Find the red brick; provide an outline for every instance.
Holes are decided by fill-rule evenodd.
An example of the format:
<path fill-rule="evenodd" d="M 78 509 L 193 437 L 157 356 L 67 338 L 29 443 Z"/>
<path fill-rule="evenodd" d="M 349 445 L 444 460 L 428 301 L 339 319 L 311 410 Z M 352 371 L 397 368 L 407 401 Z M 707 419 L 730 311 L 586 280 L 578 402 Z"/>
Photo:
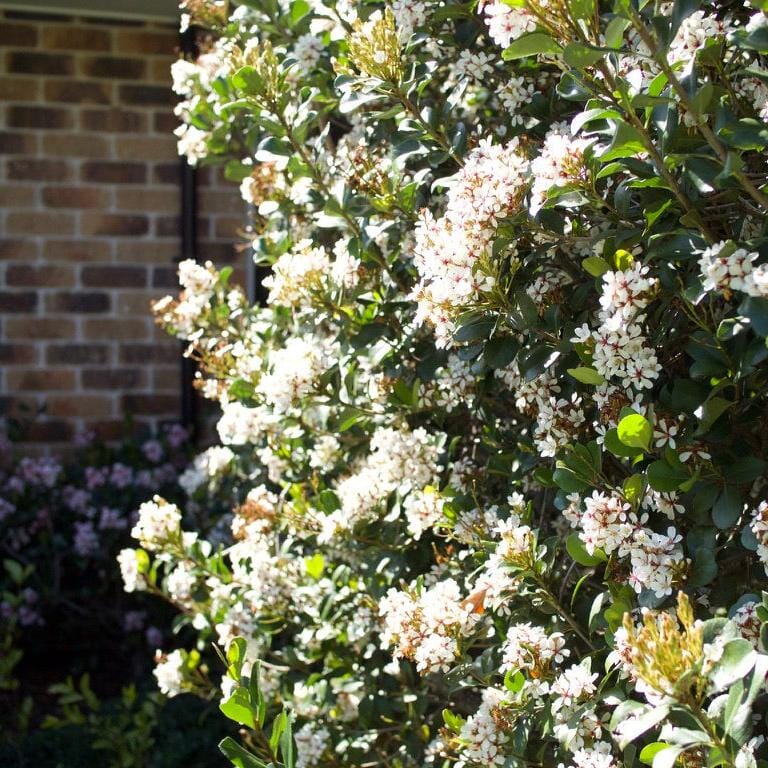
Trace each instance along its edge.
<path fill-rule="evenodd" d="M 47 419 L 44 421 L 37 420 L 30 424 L 24 436 L 26 442 L 52 443 L 61 442 L 71 442 L 74 435 L 74 428 L 72 424 L 62 420 L 53 420 Z"/>
<path fill-rule="evenodd" d="M 97 187 L 47 187 L 42 190 L 43 201 L 46 206 L 60 208 L 84 209 L 89 208 L 106 208 L 110 198 L 109 190 Z"/>
<path fill-rule="evenodd" d="M 39 80 L 16 77 L 11 78 L 0 78 L 0 100 L 9 101 L 34 102 L 38 100 L 39 90 Z"/>
<path fill-rule="evenodd" d="M 155 292 L 149 295 L 143 291 L 119 291 L 116 296 L 117 300 L 116 315 L 129 316 L 133 317 L 141 315 L 151 315 L 151 304 L 158 298 Z"/>
<path fill-rule="evenodd" d="M 8 319 L 5 325 L 5 334 L 7 338 L 16 340 L 43 339 L 66 339 L 74 337 L 77 328 L 73 320 L 62 318 L 44 318 L 28 317 Z"/>
<path fill-rule="evenodd" d="M 98 29 L 70 25 L 66 26 L 47 27 L 43 31 L 43 47 L 49 49 L 99 51 L 109 51 L 111 46 L 111 38 L 110 31 L 105 29 Z"/>
<path fill-rule="evenodd" d="M 175 139 L 171 135 L 166 136 L 145 136 L 125 137 L 116 143 L 116 156 L 120 159 L 132 160 L 138 157 L 148 161 L 166 161 L 178 158 Z"/>
<path fill-rule="evenodd" d="M 232 184 L 232 190 L 226 191 L 221 190 L 201 189 L 199 193 L 199 208 L 209 214 L 216 214 L 218 213 L 227 214 L 240 209 L 241 203 L 239 195 Z"/>
<path fill-rule="evenodd" d="M 146 425 L 141 425 L 133 421 L 129 427 L 123 419 L 113 420 L 90 421 L 86 422 L 86 428 L 95 434 L 98 439 L 104 441 L 120 441 L 125 439 L 126 433 L 133 434 L 145 434 L 147 431 Z"/>
<path fill-rule="evenodd" d="M 239 238 L 245 223 L 242 217 L 217 217 L 215 221 L 215 234 L 217 238 L 229 240 Z"/>
<path fill-rule="evenodd" d="M 121 52 L 132 53 L 157 54 L 165 54 L 171 57 L 178 48 L 178 35 L 174 33 L 151 33 L 143 30 L 137 31 L 126 31 L 117 32 L 117 47 Z"/>
<path fill-rule="evenodd" d="M 82 179 L 86 181 L 111 184 L 130 183 L 145 183 L 147 175 L 147 167 L 140 163 L 118 162 L 100 162 L 94 161 L 84 163 L 81 172 Z"/>
<path fill-rule="evenodd" d="M 81 273 L 81 281 L 84 287 L 146 287 L 147 279 L 147 272 L 145 268 L 125 265 L 116 265 L 114 266 L 96 266 L 84 267 Z"/>
<path fill-rule="evenodd" d="M 35 266 L 23 264 L 10 264 L 6 270 L 6 282 L 8 286 L 21 287 L 73 287 L 75 283 L 75 275 L 73 267 L 51 265 Z"/>
<path fill-rule="evenodd" d="M 173 395 L 141 394 L 130 394 L 122 396 L 121 400 L 122 410 L 128 415 L 164 415 L 173 413 L 179 408 L 178 397 Z"/>
<path fill-rule="evenodd" d="M 143 343 L 135 344 L 125 344 L 120 346 L 120 362 L 126 364 L 132 364 L 167 363 L 170 361 L 181 361 L 182 347 L 180 344 L 164 342 L 166 343 L 152 344 Z"/>
<path fill-rule="evenodd" d="M 163 266 L 161 267 L 155 267 L 153 271 L 152 286 L 155 288 L 176 288 L 178 284 L 177 267 Z"/>
<path fill-rule="evenodd" d="M 6 231 L 12 235 L 60 235 L 75 234 L 75 219 L 72 214 L 46 211 L 15 211 L 8 214 L 6 221 Z"/>
<path fill-rule="evenodd" d="M 12 128 L 55 129 L 71 128 L 74 123 L 73 115 L 69 110 L 56 108 L 35 106 L 10 106 L 8 110 L 7 125 Z"/>
<path fill-rule="evenodd" d="M 112 102 L 112 87 L 110 83 L 86 81 L 57 81 L 53 80 L 46 82 L 44 94 L 47 101 L 80 104 L 97 104 L 106 105 Z"/>
<path fill-rule="evenodd" d="M 0 26 L 0 45 L 11 45 L 15 47 L 35 47 L 37 44 L 37 30 L 33 25 L 11 24 L 4 22 Z"/>
<path fill-rule="evenodd" d="M 74 395 L 66 397 L 48 397 L 46 412 L 54 417 L 69 418 L 87 417 L 92 418 L 108 417 L 113 415 L 113 401 L 111 397 L 104 395 L 89 394 L 80 396 Z"/>
<path fill-rule="evenodd" d="M 69 179 L 70 173 L 68 163 L 62 160 L 48 159 L 14 159 L 7 162 L 7 173 L 9 179 L 28 181 L 63 181 Z"/>
<path fill-rule="evenodd" d="M 38 244 L 31 240 L 26 239 L 0 239 L 0 260 L 28 260 L 36 258 L 39 250 Z"/>
<path fill-rule="evenodd" d="M 46 239 L 43 248 L 43 255 L 46 261 L 81 262 L 87 261 L 91 262 L 96 261 L 100 262 L 109 261 L 112 251 L 112 243 L 108 240 L 72 240 Z"/>
<path fill-rule="evenodd" d="M 149 319 L 139 318 L 103 318 L 101 319 L 87 319 L 83 321 L 83 327 L 84 339 L 96 341 L 139 341 L 147 338 L 149 325 Z"/>
<path fill-rule="evenodd" d="M 47 368 L 43 370 L 21 370 L 8 372 L 7 385 L 11 391 L 49 391 L 74 389 L 76 385 L 76 378 L 75 371 L 70 369 L 55 369 Z"/>
<path fill-rule="evenodd" d="M 81 371 L 81 384 L 84 389 L 109 390 L 125 390 L 136 389 L 146 386 L 146 374 L 144 370 L 133 368 L 124 368 L 120 369 L 85 369 Z"/>
<path fill-rule="evenodd" d="M 165 241 L 166 242 L 141 240 L 117 240 L 115 244 L 116 254 L 115 261 L 122 263 L 144 263 L 148 264 L 169 263 L 178 257 L 179 246 L 177 242 Z"/>
<path fill-rule="evenodd" d="M 49 133 L 42 136 L 44 152 L 51 155 L 66 157 L 82 157 L 96 159 L 106 159 L 112 155 L 109 142 L 104 138 L 92 135 L 76 134 Z"/>
<path fill-rule="evenodd" d="M 155 132 L 166 135 L 170 135 L 179 125 L 179 118 L 169 111 L 154 113 L 153 126 Z"/>
<path fill-rule="evenodd" d="M 109 295 L 102 292 L 61 292 L 46 297 L 46 311 L 89 314 L 106 312 L 110 310 L 111 303 Z"/>
<path fill-rule="evenodd" d="M 125 104 L 135 106 L 158 106 L 173 105 L 177 100 L 177 98 L 169 87 L 165 86 L 137 85 L 119 85 L 119 102 Z"/>
<path fill-rule="evenodd" d="M 37 136 L 27 133 L 22 134 L 18 133 L 10 133 L 2 132 L 0 135 L 0 154 L 21 154 L 34 153 L 37 145 Z"/>
<path fill-rule="evenodd" d="M 159 164 L 155 166 L 153 173 L 153 182 L 163 184 L 168 184 L 179 185 L 181 176 L 181 160 L 168 164 Z"/>
<path fill-rule="evenodd" d="M 106 214 L 93 212 L 82 213 L 81 222 L 81 228 L 82 234 L 90 236 L 94 235 L 117 236 L 139 236 L 147 234 L 149 230 L 149 221 L 146 216 L 132 215 Z"/>
<path fill-rule="evenodd" d="M 144 77 L 146 73 L 146 61 L 139 59 L 103 57 L 83 59 L 81 63 L 81 72 L 86 76 L 100 78 L 137 80 Z"/>
<path fill-rule="evenodd" d="M 116 204 L 118 209 L 139 212 L 176 212 L 180 206 L 180 195 L 178 190 L 174 190 L 143 188 L 121 188 L 116 190 Z"/>
<path fill-rule="evenodd" d="M 36 203 L 37 193 L 37 189 L 31 186 L 15 184 L 16 185 L 0 185 L 0 208 L 27 208 L 34 207 Z"/>
<path fill-rule="evenodd" d="M 152 387 L 154 391 L 167 390 L 178 392 L 180 377 L 180 373 L 178 365 L 173 367 L 154 367 L 152 370 Z"/>
<path fill-rule="evenodd" d="M 155 236 L 160 238 L 165 237 L 178 237 L 181 225 L 181 220 L 179 216 L 160 216 L 155 219 L 153 230 Z"/>
<path fill-rule="evenodd" d="M 46 362 L 53 365 L 58 364 L 81 365 L 87 364 L 96 365 L 109 363 L 110 347 L 105 345 L 83 344 L 65 344 L 63 345 L 49 345 L 46 354 Z"/>
<path fill-rule="evenodd" d="M 22 312 L 26 313 L 34 311 L 37 305 L 38 298 L 36 292 L 18 292 L 0 291 L 0 312 L 18 313 Z"/>
<path fill-rule="evenodd" d="M 6 58 L 8 71 L 16 73 L 56 76 L 74 75 L 74 60 L 72 56 L 64 54 L 57 54 L 38 52 L 15 51 L 8 53 Z"/>
<path fill-rule="evenodd" d="M 7 365 L 24 365 L 32 364 L 37 362 L 37 351 L 36 347 L 28 344 L 16 344 L 0 343 L 0 364 Z"/>
<path fill-rule="evenodd" d="M 84 110 L 81 115 L 81 125 L 84 130 L 100 132 L 114 132 L 137 133 L 146 131 L 148 124 L 148 115 L 138 112 L 118 108 L 107 110 Z"/>

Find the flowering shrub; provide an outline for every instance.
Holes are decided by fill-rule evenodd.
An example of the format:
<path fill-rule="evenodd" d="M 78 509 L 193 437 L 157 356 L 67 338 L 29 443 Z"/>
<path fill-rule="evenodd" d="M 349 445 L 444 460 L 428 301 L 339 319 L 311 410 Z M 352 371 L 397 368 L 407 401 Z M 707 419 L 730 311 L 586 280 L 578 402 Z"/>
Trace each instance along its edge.
<path fill-rule="evenodd" d="M 227 657 L 220 693 L 222 713 L 243 726 L 241 743 L 227 738 L 220 747 L 236 766 L 417 765 L 710 766 L 755 767 L 764 751 L 768 600 L 761 596 L 768 566 L 767 421 L 768 245 L 765 234 L 768 95 L 768 21 L 762 0 L 744 4 L 602 0 L 395 1 L 386 7 L 335 0 L 249 0 L 230 11 L 226 3 L 186 0 L 187 22 L 213 28 L 215 43 L 196 61 L 178 61 L 172 70 L 180 102 L 179 150 L 193 163 L 223 162 L 252 210 L 255 259 L 271 267 L 266 307 L 252 306 L 224 271 L 186 261 L 180 265 L 181 294 L 156 303 L 156 316 L 200 364 L 200 389 L 223 408 L 218 430 L 223 447 L 252 463 L 247 496 L 236 501 L 229 540 L 208 540 L 186 524 L 180 508 L 159 496 L 141 507 L 134 535 L 141 547 L 120 553 L 126 588 L 162 590 L 198 634 L 198 648 L 166 653 L 155 672 L 164 693 L 212 692 L 198 653 L 213 640 Z"/>
<path fill-rule="evenodd" d="M 109 446 L 84 437 L 65 460 L 48 457 L 16 457 L 13 444 L 3 440 L 0 463 L 0 641 L 0 720 L 11 738 L 23 735 L 36 725 L 47 704 L 44 700 L 46 687 L 68 674 L 92 671 L 100 693 L 110 693 L 123 674 L 113 676 L 115 653 L 137 674 L 149 642 L 153 648 L 162 643 L 168 612 L 157 605 L 141 605 L 125 596 L 113 565 L 115 555 L 129 539 L 132 512 L 153 488 L 174 499 L 184 495 L 177 479 L 189 460 L 189 446 L 185 430 L 175 425 L 156 437 Z M 51 660 L 44 666 L 39 665 L 42 657 Z"/>

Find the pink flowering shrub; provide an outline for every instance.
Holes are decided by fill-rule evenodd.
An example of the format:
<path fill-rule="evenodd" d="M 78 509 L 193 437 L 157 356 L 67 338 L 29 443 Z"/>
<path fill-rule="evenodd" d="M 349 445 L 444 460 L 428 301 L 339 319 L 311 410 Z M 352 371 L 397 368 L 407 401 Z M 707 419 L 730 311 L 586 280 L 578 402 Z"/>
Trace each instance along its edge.
<path fill-rule="evenodd" d="M 214 697 L 242 734 L 219 745 L 235 766 L 468 766 L 603 768 L 766 765 L 768 570 L 768 229 L 768 31 L 765 3 L 517 0 L 463 4 L 452 0 L 356 4 L 341 0 L 251 0 L 238 4 L 187 0 L 185 23 L 210 27 L 209 45 L 198 60 L 174 63 L 179 149 L 194 164 L 222 163 L 248 205 L 254 259 L 267 270 L 264 305 L 255 306 L 211 264 L 180 263 L 180 295 L 157 301 L 155 315 L 199 363 L 199 390 L 220 405 L 219 445 L 204 454 L 185 480 L 195 490 L 215 476 L 237 475 L 228 530 L 198 531 L 179 505 L 159 495 L 145 504 L 119 561 L 127 591 L 156 591 L 174 604 L 195 641 L 160 654 L 155 674 L 162 692 Z M 223 658 L 205 656 L 214 643 Z"/>
<path fill-rule="evenodd" d="M 43 456 L 14 458 L 14 445 L 5 441 L 0 469 L 0 554 L 5 566 L 0 573 L 0 620 L 2 634 L 15 640 L 17 654 L 36 659 L 42 645 L 60 658 L 58 672 L 62 677 L 73 670 L 95 669 L 107 650 L 104 637 L 111 637 L 124 653 L 158 643 L 165 632 L 148 624 L 151 613 L 162 624 L 156 606 L 133 604 L 126 599 L 112 564 L 118 551 L 129 539 L 137 504 L 158 489 L 171 499 L 184 496 L 177 480 L 189 461 L 190 451 L 186 430 L 174 425 L 155 437 L 139 441 L 129 440 L 114 448 L 85 439 L 64 459 Z"/>

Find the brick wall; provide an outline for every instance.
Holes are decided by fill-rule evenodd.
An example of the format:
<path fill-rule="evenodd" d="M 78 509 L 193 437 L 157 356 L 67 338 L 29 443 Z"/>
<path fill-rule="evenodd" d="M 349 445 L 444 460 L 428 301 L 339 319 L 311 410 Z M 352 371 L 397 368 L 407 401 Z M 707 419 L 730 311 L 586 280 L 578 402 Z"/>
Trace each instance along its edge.
<path fill-rule="evenodd" d="M 91 429 L 107 438 L 117 435 L 127 414 L 139 425 L 179 418 L 179 346 L 154 327 L 148 309 L 150 300 L 175 289 L 175 262 L 179 257 L 179 161 L 176 155 L 169 68 L 176 54 L 177 36 L 173 28 L 160 25 L 0 11 L 0 414 L 7 416 L 44 408 L 28 438 L 41 443 L 67 443 L 77 430 Z M 244 259 L 233 250 L 240 224 L 237 189 L 213 173 L 201 171 L 198 231 L 201 258 L 227 264 Z"/>

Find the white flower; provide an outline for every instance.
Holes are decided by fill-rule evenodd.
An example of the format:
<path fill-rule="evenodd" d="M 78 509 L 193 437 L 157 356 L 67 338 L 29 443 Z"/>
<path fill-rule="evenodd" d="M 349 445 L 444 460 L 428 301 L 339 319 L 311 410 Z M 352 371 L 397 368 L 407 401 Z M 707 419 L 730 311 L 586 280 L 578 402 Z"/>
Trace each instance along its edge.
<path fill-rule="evenodd" d="M 143 575 L 140 573 L 136 550 L 129 548 L 124 548 L 118 554 L 117 559 L 120 569 L 125 592 L 143 591 L 146 587 L 146 581 Z"/>
<path fill-rule="evenodd" d="M 158 686 L 161 692 L 170 698 L 184 692 L 184 679 L 183 670 L 185 663 L 185 659 L 181 650 L 176 650 L 168 654 L 162 654 L 159 650 L 157 653 L 158 662 L 153 673 L 156 678 Z"/>
<path fill-rule="evenodd" d="M 140 507 L 138 513 L 138 520 L 131 532 L 132 537 L 138 540 L 144 548 L 151 550 L 160 548 L 170 540 L 180 536 L 181 513 L 176 505 L 169 503 L 156 494 L 151 501 L 145 502 Z"/>
<path fill-rule="evenodd" d="M 484 10 L 485 22 L 489 29 L 489 34 L 496 45 L 506 48 L 515 40 L 527 33 L 535 31 L 536 27 L 536 20 L 525 8 L 513 7 L 503 2 L 493 2 L 485 5 Z"/>

